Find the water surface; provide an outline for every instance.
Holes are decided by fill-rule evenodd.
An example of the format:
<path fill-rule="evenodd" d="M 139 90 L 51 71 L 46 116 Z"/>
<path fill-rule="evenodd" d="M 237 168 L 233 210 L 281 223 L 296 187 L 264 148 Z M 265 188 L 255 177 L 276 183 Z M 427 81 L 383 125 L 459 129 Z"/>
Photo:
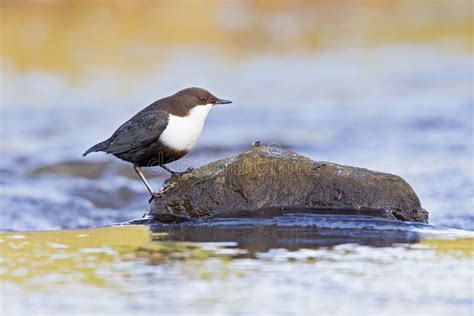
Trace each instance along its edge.
<path fill-rule="evenodd" d="M 416 232 L 411 228 L 393 227 L 387 230 L 398 231 L 398 239 L 405 233 L 418 234 L 419 240 L 407 239 L 401 243 L 394 243 L 395 239 L 386 236 L 386 242 L 358 243 L 340 239 L 328 244 L 307 242 L 317 240 L 314 235 L 304 240 L 288 234 L 280 235 L 280 239 L 292 242 L 277 246 L 273 243 L 265 243 L 265 238 L 273 236 L 261 228 L 259 243 L 250 243 L 231 241 L 207 242 L 170 241 L 164 233 L 151 232 L 145 225 L 64 231 L 8 233 L 0 235 L 0 244 L 2 248 L 2 310 L 7 315 L 31 314 L 32 310 L 37 315 L 61 315 L 66 308 L 71 315 L 93 314 L 114 315 L 137 315 L 182 313 L 213 314 L 231 313 L 236 314 L 304 314 L 310 311 L 331 311 L 332 315 L 371 314 L 395 315 L 399 314 L 444 315 L 454 312 L 458 315 L 470 315 L 472 305 L 472 279 L 465 277 L 472 272 L 474 234 L 452 231 L 439 234 L 435 238 L 420 227 Z M 304 223 L 313 225 L 313 233 L 319 230 L 317 220 L 305 218 Z M 339 225 L 339 231 L 355 229 L 346 221 L 344 226 Z M 22 296 L 22 303 L 18 304 L 18 296 Z"/>

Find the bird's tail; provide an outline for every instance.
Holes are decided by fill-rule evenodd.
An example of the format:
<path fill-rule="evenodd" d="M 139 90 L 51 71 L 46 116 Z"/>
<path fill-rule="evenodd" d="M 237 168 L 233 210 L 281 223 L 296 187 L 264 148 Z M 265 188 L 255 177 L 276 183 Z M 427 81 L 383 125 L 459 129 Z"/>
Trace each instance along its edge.
<path fill-rule="evenodd" d="M 82 156 L 85 156 L 92 152 L 95 152 L 104 151 L 108 148 L 109 144 L 109 141 L 107 140 L 102 142 L 101 142 L 93 146 L 86 151 L 84 152 Z"/>

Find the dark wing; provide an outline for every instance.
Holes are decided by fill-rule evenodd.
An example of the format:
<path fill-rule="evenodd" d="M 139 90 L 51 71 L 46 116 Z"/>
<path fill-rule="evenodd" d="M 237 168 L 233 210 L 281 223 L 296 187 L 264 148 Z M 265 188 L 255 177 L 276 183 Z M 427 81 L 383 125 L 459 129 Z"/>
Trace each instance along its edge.
<path fill-rule="evenodd" d="M 148 108 L 140 112 L 128 121 L 118 128 L 116 132 L 111 136 L 109 145 L 105 152 L 113 154 L 117 154 L 134 150 L 144 146 L 156 140 L 166 128 L 168 121 L 169 115 L 166 111 L 161 111 L 155 107 L 156 108 Z"/>

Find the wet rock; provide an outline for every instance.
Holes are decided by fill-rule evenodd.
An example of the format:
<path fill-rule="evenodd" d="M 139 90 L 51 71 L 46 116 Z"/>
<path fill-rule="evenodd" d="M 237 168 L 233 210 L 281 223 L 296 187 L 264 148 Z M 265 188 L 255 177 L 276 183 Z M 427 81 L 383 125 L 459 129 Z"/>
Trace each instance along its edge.
<path fill-rule="evenodd" d="M 30 176 L 54 175 L 63 176 L 82 177 L 92 179 L 99 179 L 107 174 L 120 175 L 132 179 L 138 179 L 136 174 L 130 164 L 121 162 L 114 159 L 111 159 L 99 162 L 79 161 L 78 160 L 64 161 L 48 165 L 38 167 L 28 172 Z M 166 173 L 157 169 L 160 173 L 150 172 L 150 170 L 143 170 L 148 178 L 163 177 Z"/>
<path fill-rule="evenodd" d="M 160 197 L 153 200 L 149 206 L 147 214 L 160 221 L 174 221 L 182 219 L 232 216 L 234 214 L 245 217 L 262 216 L 262 210 L 267 210 L 271 213 L 279 209 L 283 211 L 294 209 L 298 212 L 305 211 L 318 213 L 321 209 L 328 210 L 334 214 L 343 214 L 349 210 L 354 210 L 357 214 L 373 216 L 374 212 L 383 217 L 407 221 L 428 222 L 428 213 L 421 206 L 419 199 L 408 183 L 398 176 L 355 167 L 339 165 L 327 162 L 316 162 L 292 152 L 275 147 L 254 146 L 252 149 L 237 156 L 218 160 L 186 174 L 179 178 L 173 178 L 166 181 L 164 191 Z"/>
<path fill-rule="evenodd" d="M 71 195 L 80 197 L 85 199 L 91 202 L 96 208 L 103 209 L 119 209 L 128 206 L 139 196 L 146 196 L 144 191 L 143 194 L 138 194 L 133 190 L 127 187 L 120 187 L 116 189 L 108 190 L 99 188 L 83 187 L 72 189 Z"/>
<path fill-rule="evenodd" d="M 29 172 L 29 176 L 40 176 L 46 174 L 52 174 L 64 176 L 76 176 L 93 179 L 99 178 L 107 167 L 107 163 L 103 162 L 92 163 L 80 161 L 66 161 L 50 165 L 42 166 L 34 169 Z"/>

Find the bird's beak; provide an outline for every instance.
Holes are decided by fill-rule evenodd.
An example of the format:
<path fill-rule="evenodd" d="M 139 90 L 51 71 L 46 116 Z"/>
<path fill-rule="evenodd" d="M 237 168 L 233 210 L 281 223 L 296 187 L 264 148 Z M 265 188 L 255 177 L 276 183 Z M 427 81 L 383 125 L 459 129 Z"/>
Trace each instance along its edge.
<path fill-rule="evenodd" d="M 217 99 L 215 103 L 213 104 L 229 104 L 233 102 L 229 100 L 220 99 Z"/>

